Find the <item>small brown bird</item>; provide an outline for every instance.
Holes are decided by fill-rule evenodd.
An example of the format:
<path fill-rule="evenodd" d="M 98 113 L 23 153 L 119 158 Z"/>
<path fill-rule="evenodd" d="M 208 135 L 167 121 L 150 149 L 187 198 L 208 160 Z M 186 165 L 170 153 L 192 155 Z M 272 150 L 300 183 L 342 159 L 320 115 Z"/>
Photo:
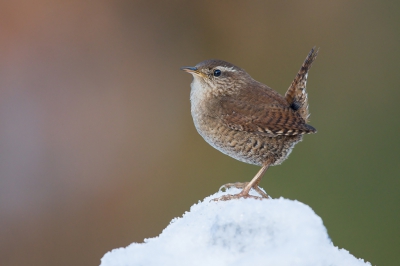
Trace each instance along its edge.
<path fill-rule="evenodd" d="M 193 75 L 190 98 L 191 102 L 191 112 L 195 126 L 200 135 L 212 146 L 223 153 L 242 162 L 257 165 L 262 167 L 252 180 L 247 183 L 231 183 L 223 186 L 228 187 L 236 187 L 244 189 L 238 194 L 224 196 L 216 200 L 226 200 L 243 197 L 264 198 L 269 198 L 258 186 L 259 182 L 269 166 L 279 165 L 288 157 L 296 143 L 302 140 L 304 134 L 316 133 L 316 129 L 307 124 L 309 116 L 306 86 L 308 72 L 319 51 L 313 48 L 308 55 L 294 80 L 291 84 L 284 97 L 269 87 L 255 80 L 244 70 L 230 63 L 220 60 L 206 60 L 193 67 L 186 67 L 180 68 Z M 251 188 L 255 189 L 261 197 L 248 195 Z"/>

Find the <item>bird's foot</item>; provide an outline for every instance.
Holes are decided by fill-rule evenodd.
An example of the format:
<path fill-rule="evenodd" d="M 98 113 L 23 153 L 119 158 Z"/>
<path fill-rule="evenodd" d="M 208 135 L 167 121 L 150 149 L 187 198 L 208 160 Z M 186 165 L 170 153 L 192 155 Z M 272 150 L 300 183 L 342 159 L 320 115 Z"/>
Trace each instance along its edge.
<path fill-rule="evenodd" d="M 235 199 L 246 198 L 244 199 L 251 198 L 260 200 L 268 198 L 268 195 L 266 198 L 264 197 L 250 195 L 247 193 L 248 194 L 242 192 L 237 194 L 231 195 L 230 194 L 221 196 L 221 197 L 213 199 L 212 201 L 226 201 Z"/>
<path fill-rule="evenodd" d="M 243 183 L 237 182 L 235 183 L 228 183 L 222 186 L 221 186 L 219 190 L 228 189 L 233 187 L 244 190 L 244 188 L 250 183 L 248 182 Z M 260 189 L 258 185 L 254 185 L 252 188 L 262 197 L 256 197 L 259 198 L 264 198 L 268 199 L 270 197 L 261 189 Z M 234 197 L 230 199 L 233 199 L 243 197 L 245 198 L 252 197 L 252 198 L 256 196 L 252 196 L 247 193 L 247 195 L 243 195 L 239 197 Z M 234 195 L 225 195 L 228 196 L 238 196 L 242 194 L 244 192 L 242 191 L 241 193 Z M 220 198 L 224 197 L 226 196 L 223 196 Z"/>
<path fill-rule="evenodd" d="M 248 183 L 248 182 L 243 183 L 239 182 L 235 182 L 237 183 L 228 183 L 221 186 L 219 190 L 221 190 L 225 189 L 225 191 L 230 188 L 234 187 L 240 189 L 244 189 Z"/>

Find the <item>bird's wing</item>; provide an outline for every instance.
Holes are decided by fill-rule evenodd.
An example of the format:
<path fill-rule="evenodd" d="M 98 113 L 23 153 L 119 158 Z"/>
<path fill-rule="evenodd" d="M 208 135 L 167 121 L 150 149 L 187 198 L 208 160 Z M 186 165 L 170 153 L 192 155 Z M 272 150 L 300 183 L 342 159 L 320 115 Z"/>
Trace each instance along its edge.
<path fill-rule="evenodd" d="M 313 62 L 317 56 L 318 52 L 314 47 L 310 52 L 306 58 L 303 64 L 295 78 L 288 89 L 285 95 L 286 100 L 290 105 L 293 110 L 294 110 L 307 122 L 309 117 L 308 104 L 308 99 L 306 90 L 307 76 Z"/>
<path fill-rule="evenodd" d="M 226 125 L 235 130 L 248 132 L 270 136 L 272 137 L 282 135 L 290 136 L 304 134 L 315 133 L 316 129 L 311 126 L 306 124 L 304 120 L 291 108 L 278 103 L 267 103 L 260 98 L 259 101 L 253 101 L 249 105 L 246 100 L 236 97 L 228 96 L 220 99 L 219 117 Z"/>

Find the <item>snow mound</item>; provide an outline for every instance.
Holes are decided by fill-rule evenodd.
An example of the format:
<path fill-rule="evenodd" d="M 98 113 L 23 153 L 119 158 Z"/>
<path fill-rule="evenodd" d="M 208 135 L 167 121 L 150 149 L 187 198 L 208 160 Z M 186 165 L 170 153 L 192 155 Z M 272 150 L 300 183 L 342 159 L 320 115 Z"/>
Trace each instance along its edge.
<path fill-rule="evenodd" d="M 173 265 L 216 265 L 220 266 L 229 265 L 274 265 L 325 266 L 372 265 L 356 258 L 346 250 L 337 248 L 332 244 L 322 220 L 310 207 L 300 202 L 282 198 L 265 200 L 243 199 L 220 202 L 209 201 L 212 199 L 228 193 L 232 195 L 241 191 L 235 189 L 231 189 L 226 192 L 221 191 L 192 206 L 189 212 L 185 213 L 182 218 L 174 218 L 158 237 L 144 240 L 144 243 L 133 243 L 127 247 L 115 249 L 105 254 L 101 261 L 101 266 L 160 265 L 166 266 Z"/>

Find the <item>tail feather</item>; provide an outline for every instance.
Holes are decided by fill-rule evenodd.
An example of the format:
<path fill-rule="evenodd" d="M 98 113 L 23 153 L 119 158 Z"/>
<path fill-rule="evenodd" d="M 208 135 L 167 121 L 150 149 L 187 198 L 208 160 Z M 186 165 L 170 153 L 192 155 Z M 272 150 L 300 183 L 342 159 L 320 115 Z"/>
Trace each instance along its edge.
<path fill-rule="evenodd" d="M 307 122 L 309 117 L 308 104 L 308 98 L 306 90 L 307 76 L 313 62 L 317 56 L 319 48 L 316 51 L 314 46 L 308 55 L 305 60 L 297 75 L 286 92 L 285 97 L 288 102 L 293 110 L 294 110 Z"/>

